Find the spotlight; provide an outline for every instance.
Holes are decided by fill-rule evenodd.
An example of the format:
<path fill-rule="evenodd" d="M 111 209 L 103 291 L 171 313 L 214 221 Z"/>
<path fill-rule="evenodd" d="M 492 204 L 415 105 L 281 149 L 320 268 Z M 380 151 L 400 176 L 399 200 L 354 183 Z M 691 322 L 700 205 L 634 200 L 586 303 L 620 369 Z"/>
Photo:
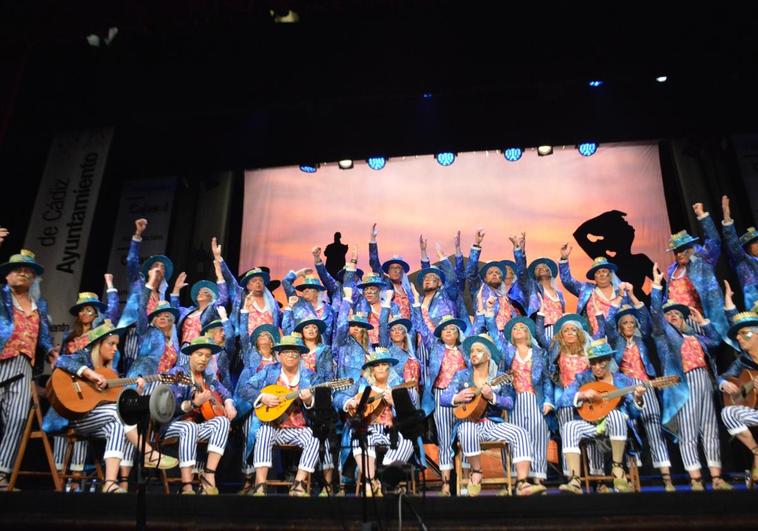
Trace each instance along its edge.
<path fill-rule="evenodd" d="M 386 164 L 387 159 L 385 157 L 378 156 L 374 157 L 368 157 L 367 162 L 368 166 L 373 170 L 380 170 L 384 168 Z"/>
<path fill-rule="evenodd" d="M 337 162 L 340 169 L 345 170 L 352 169 L 353 167 L 353 161 L 350 159 L 344 159 Z"/>
<path fill-rule="evenodd" d="M 433 94 L 428 92 L 427 93 L 423 93 L 423 95 L 422 95 L 424 99 L 431 99 L 433 96 Z"/>
<path fill-rule="evenodd" d="M 315 173 L 318 169 L 318 164 L 301 164 L 299 167 L 301 172 L 308 173 Z"/>
<path fill-rule="evenodd" d="M 667 76 L 663 75 L 656 77 L 656 81 L 660 83 L 663 83 L 667 81 Z"/>
<path fill-rule="evenodd" d="M 601 80 L 592 80 L 590 81 L 589 82 L 589 86 L 594 88 L 602 86 L 605 83 Z"/>
<path fill-rule="evenodd" d="M 591 156 L 595 154 L 598 148 L 598 144 L 594 142 L 587 142 L 576 145 L 577 149 L 582 156 L 587 157 Z"/>
<path fill-rule="evenodd" d="M 553 153 L 553 147 L 548 145 L 542 145 L 537 148 L 538 155 L 541 156 L 545 156 L 552 155 Z"/>
<path fill-rule="evenodd" d="M 288 9 L 276 10 L 271 9 L 269 12 L 275 23 L 297 23 L 300 19 L 298 14 L 294 11 Z"/>
<path fill-rule="evenodd" d="M 503 150 L 503 155 L 506 160 L 512 162 L 518 161 L 522 156 L 523 152 L 522 148 L 516 147 L 510 147 L 512 148 L 507 148 Z"/>
<path fill-rule="evenodd" d="M 94 34 L 94 33 L 86 36 L 86 39 L 89 45 L 93 47 L 98 47 L 102 44 L 108 47 L 110 44 L 117 35 L 119 31 L 117 27 L 110 27 L 105 35 Z"/>
<path fill-rule="evenodd" d="M 441 152 L 434 155 L 438 163 L 443 166 L 448 166 L 452 165 L 456 158 L 456 154 L 452 152 Z"/>

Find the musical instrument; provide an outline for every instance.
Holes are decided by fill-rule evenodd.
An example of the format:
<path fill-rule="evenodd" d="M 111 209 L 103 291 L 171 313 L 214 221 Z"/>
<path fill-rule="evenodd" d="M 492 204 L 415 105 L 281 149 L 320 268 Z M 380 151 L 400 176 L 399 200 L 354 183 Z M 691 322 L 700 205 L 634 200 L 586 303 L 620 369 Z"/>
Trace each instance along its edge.
<path fill-rule="evenodd" d="M 192 382 L 196 392 L 200 393 L 208 389 L 211 393 L 211 398 L 198 407 L 194 408 L 190 415 L 194 417 L 197 421 L 201 422 L 210 420 L 215 417 L 220 416 L 225 416 L 225 412 L 221 395 L 217 392 L 209 387 L 202 385 L 198 382 Z"/>
<path fill-rule="evenodd" d="M 262 403 L 255 408 L 255 413 L 262 422 L 271 422 L 276 420 L 286 412 L 302 390 L 292 391 L 287 387 L 276 384 L 265 386 L 260 392 L 277 396 L 280 400 L 279 405 L 271 407 Z M 339 390 L 348 388 L 353 385 L 354 381 L 352 378 L 345 378 L 322 383 L 313 386 L 307 389 L 312 389 L 322 387 L 328 387 L 333 390 Z"/>
<path fill-rule="evenodd" d="M 607 382 L 599 381 L 587 383 L 580 387 L 579 391 L 583 392 L 592 389 L 601 394 L 600 399 L 593 401 L 584 401 L 581 406 L 577 409 L 579 414 L 585 421 L 592 422 L 596 422 L 601 420 L 607 416 L 612 410 L 616 408 L 623 396 L 633 392 L 638 385 L 642 385 L 648 388 L 652 388 L 659 389 L 669 387 L 678 384 L 680 380 L 678 376 L 664 376 L 649 381 L 622 388 L 618 388 Z"/>
<path fill-rule="evenodd" d="M 723 393 L 724 406 L 736 405 L 743 406 L 754 409 L 758 406 L 758 390 L 756 389 L 754 381 L 758 376 L 758 371 L 746 369 L 743 369 L 739 376 L 726 378 L 726 380 L 732 383 L 738 387 L 739 392 L 735 394 Z"/>
<path fill-rule="evenodd" d="M 484 414 L 489 403 L 481 395 L 481 387 L 472 386 L 467 389 L 474 393 L 474 397 L 469 403 L 457 405 L 454 409 L 454 414 L 457 419 L 475 421 L 479 420 Z M 486 383 L 491 387 L 503 384 L 511 384 L 513 380 L 514 376 L 510 370 L 508 372 L 496 377 L 491 381 Z"/>
<path fill-rule="evenodd" d="M 93 370 L 106 378 L 106 388 L 101 390 L 93 383 L 74 374 L 69 373 L 61 369 L 54 369 L 47 383 L 48 400 L 57 413 L 68 419 L 76 419 L 91 411 L 100 404 L 117 402 L 121 387 L 138 383 L 136 378 L 119 378 L 116 372 L 107 368 L 98 368 Z M 168 384 L 177 384 L 192 385 L 191 381 L 184 373 L 179 372 L 173 375 L 165 374 L 150 375 L 141 377 L 147 383 L 158 381 Z"/>
<path fill-rule="evenodd" d="M 408 381 L 385 390 L 384 392 L 379 392 L 372 390 L 368 400 L 367 400 L 363 414 L 364 417 L 367 417 L 374 413 L 381 404 L 385 393 L 393 391 L 397 389 L 408 389 L 415 388 L 418 383 L 414 380 L 410 380 Z M 354 415 L 356 411 L 354 407 L 349 407 L 347 411 L 349 415 Z M 362 394 L 363 393 L 358 393 L 354 398 L 360 399 Z"/>

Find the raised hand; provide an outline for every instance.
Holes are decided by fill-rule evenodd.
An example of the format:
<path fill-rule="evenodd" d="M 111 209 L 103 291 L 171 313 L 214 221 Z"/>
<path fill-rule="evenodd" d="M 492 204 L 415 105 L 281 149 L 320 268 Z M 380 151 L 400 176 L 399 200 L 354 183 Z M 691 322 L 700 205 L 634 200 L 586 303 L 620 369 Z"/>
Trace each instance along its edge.
<path fill-rule="evenodd" d="M 371 230 L 370 235 L 370 241 L 371 243 L 375 243 L 378 235 L 377 223 L 374 223 Z"/>
<path fill-rule="evenodd" d="M 567 260 L 573 248 L 574 247 L 567 242 L 561 246 L 560 251 L 560 256 L 561 260 Z"/>
<path fill-rule="evenodd" d="M 389 289 L 382 291 L 381 300 L 381 305 L 385 307 L 389 308 L 391 304 L 391 302 L 394 296 L 394 289 Z"/>
<path fill-rule="evenodd" d="M 494 296 L 490 295 L 487 300 L 486 303 L 486 310 L 489 314 L 490 313 L 494 311 L 494 305 L 496 301 L 496 299 Z"/>
<path fill-rule="evenodd" d="M 223 306 L 219 305 L 216 309 L 217 312 L 221 320 L 224 321 L 228 319 L 227 309 Z"/>
<path fill-rule="evenodd" d="M 351 260 L 353 263 L 357 263 L 358 255 L 358 248 L 354 245 L 350 244 L 349 247 L 350 254 L 351 256 Z"/>
<path fill-rule="evenodd" d="M 158 289 L 158 277 L 157 270 L 155 269 L 150 269 L 148 272 L 148 279 L 147 283 L 154 289 Z"/>
<path fill-rule="evenodd" d="M 480 246 L 486 233 L 485 232 L 483 228 L 479 228 L 475 234 L 474 243 L 474 245 L 479 246 Z"/>
<path fill-rule="evenodd" d="M 312 268 L 303 268 L 295 272 L 297 278 L 298 277 L 304 277 L 310 274 L 314 271 L 313 270 Z"/>
<path fill-rule="evenodd" d="M 353 291 L 353 287 L 349 287 L 345 286 L 347 287 L 343 287 L 343 299 L 352 300 Z"/>
<path fill-rule="evenodd" d="M 217 238 L 213 237 L 211 241 L 211 249 L 215 260 L 220 262 L 222 259 L 222 247 L 221 245 L 217 243 Z"/>
<path fill-rule="evenodd" d="M 730 206 L 730 201 L 728 195 L 723 195 L 721 199 L 722 208 L 723 216 L 723 221 L 726 223 L 730 223 L 733 221 L 731 217 Z"/>
<path fill-rule="evenodd" d="M 459 229 L 454 237 L 454 247 L 456 255 L 460 255 L 461 253 L 461 232 Z"/>
<path fill-rule="evenodd" d="M 734 307 L 733 298 L 734 293 L 728 281 L 724 279 L 724 308 L 730 309 Z"/>
<path fill-rule="evenodd" d="M 288 304 L 290 308 L 293 308 L 295 304 L 299 301 L 299 297 L 294 295 L 293 295 L 288 298 Z"/>
<path fill-rule="evenodd" d="M 420 249 L 422 255 L 425 255 L 427 250 L 427 240 L 425 239 L 424 238 L 422 233 L 419 237 L 419 241 Z"/>
<path fill-rule="evenodd" d="M 186 280 L 187 276 L 186 272 L 181 272 L 178 276 L 175 282 L 173 290 L 173 294 L 178 295 L 183 287 L 189 286 Z"/>
<path fill-rule="evenodd" d="M 522 232 L 519 238 L 518 242 L 518 246 L 522 251 L 525 250 L 526 233 Z"/>
<path fill-rule="evenodd" d="M 706 321 L 701 312 L 691 305 L 689 308 L 690 310 L 690 314 L 694 322 L 697 324 L 703 325 Z"/>
<path fill-rule="evenodd" d="M 142 218 L 135 220 L 135 236 L 140 237 L 146 228 L 148 224 L 148 223 L 147 219 L 143 218 Z"/>
<path fill-rule="evenodd" d="M 705 211 L 704 212 L 704 207 L 703 203 L 696 203 L 692 205 L 692 207 L 694 212 L 698 218 L 702 217 Z"/>
<path fill-rule="evenodd" d="M 104 275 L 104 279 L 106 284 L 107 289 L 111 289 L 114 287 L 113 282 L 113 275 L 109 273 L 105 273 Z"/>
<path fill-rule="evenodd" d="M 321 247 L 319 246 L 314 246 L 311 251 L 312 254 L 314 258 L 314 262 L 317 264 L 321 262 Z"/>
<path fill-rule="evenodd" d="M 518 248 L 518 240 L 517 236 L 509 236 L 508 238 L 511 242 L 514 248 L 514 249 Z"/>
<path fill-rule="evenodd" d="M 9 234 L 9 230 L 3 227 L 0 227 L 0 244 L 2 244 L 4 240 Z"/>
<path fill-rule="evenodd" d="M 441 260 L 445 259 L 447 256 L 442 247 L 440 243 L 435 243 L 435 246 L 438 257 Z"/>
<path fill-rule="evenodd" d="M 653 269 L 652 271 L 653 281 L 654 285 L 659 286 L 661 285 L 663 278 L 663 274 L 660 270 L 657 263 L 654 263 Z"/>

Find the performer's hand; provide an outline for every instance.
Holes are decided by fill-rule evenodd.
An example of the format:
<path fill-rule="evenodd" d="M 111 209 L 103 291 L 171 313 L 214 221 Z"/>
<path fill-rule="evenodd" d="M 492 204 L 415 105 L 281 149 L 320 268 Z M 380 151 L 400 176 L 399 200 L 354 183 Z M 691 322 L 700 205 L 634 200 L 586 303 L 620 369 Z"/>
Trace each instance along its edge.
<path fill-rule="evenodd" d="M 303 403 L 309 405 L 313 402 L 314 398 L 312 391 L 309 389 L 304 389 L 300 391 L 299 396 Z"/>
<path fill-rule="evenodd" d="M 9 234 L 9 230 L 3 227 L 0 227 L 0 244 L 2 244 L 4 240 Z"/>
<path fill-rule="evenodd" d="M 733 291 L 728 281 L 724 279 L 724 307 L 730 309 L 734 307 L 733 298 Z"/>
<path fill-rule="evenodd" d="M 349 249 L 351 256 L 351 261 L 353 264 L 357 264 L 358 254 L 358 249 L 355 245 L 351 244 L 349 244 Z"/>
<path fill-rule="evenodd" d="M 392 393 L 389 389 L 383 393 L 382 399 L 388 404 L 393 407 L 394 407 L 394 402 L 393 398 Z"/>
<path fill-rule="evenodd" d="M 198 407 L 202 406 L 206 402 L 212 397 L 212 392 L 208 389 L 203 390 L 203 391 L 198 393 L 196 392 L 192 400 L 193 406 Z"/>
<path fill-rule="evenodd" d="M 381 300 L 381 304 L 383 307 L 390 308 L 395 293 L 394 289 L 387 289 L 382 292 Z"/>
<path fill-rule="evenodd" d="M 732 395 L 736 395 L 740 393 L 740 389 L 734 383 L 727 381 L 723 383 L 721 387 L 722 391 L 728 394 Z"/>
<path fill-rule="evenodd" d="M 517 236 L 513 235 L 508 237 L 512 244 L 514 249 L 517 249 L 518 247 L 518 240 Z"/>
<path fill-rule="evenodd" d="M 661 285 L 663 278 L 663 274 L 660 270 L 657 263 L 654 263 L 653 270 L 652 269 L 653 281 L 654 285 L 659 286 Z"/>
<path fill-rule="evenodd" d="M 104 279 L 106 284 L 107 289 L 111 289 L 114 288 L 113 281 L 113 275 L 109 273 L 105 273 L 104 275 Z"/>
<path fill-rule="evenodd" d="M 313 269 L 309 268 L 303 268 L 295 272 L 297 278 L 298 277 L 304 277 L 309 274 L 313 273 Z"/>
<path fill-rule="evenodd" d="M 135 221 L 135 236 L 140 237 L 142 235 L 148 224 L 148 223 L 147 219 L 141 218 L 136 220 Z"/>
<path fill-rule="evenodd" d="M 588 389 L 590 390 L 584 391 L 579 393 L 579 399 L 583 401 L 593 402 L 598 400 L 602 396 L 598 392 L 593 389 Z"/>
<path fill-rule="evenodd" d="M 478 228 L 475 234 L 474 241 L 474 245 L 479 246 L 481 246 L 481 244 L 486 233 L 485 232 L 483 228 Z"/>
<path fill-rule="evenodd" d="M 723 195 L 721 200 L 723 216 L 723 222 L 728 223 L 726 224 L 730 223 L 734 220 L 731 218 L 730 207 L 730 201 L 728 195 Z"/>
<path fill-rule="evenodd" d="M 53 369 L 54 368 L 60 356 L 61 345 L 56 345 L 47 353 L 47 360 Z"/>
<path fill-rule="evenodd" d="M 345 409 L 352 414 L 353 413 L 354 413 L 359 403 L 359 399 L 357 397 L 353 397 L 347 401 L 345 405 Z"/>
<path fill-rule="evenodd" d="M 427 249 L 427 240 L 425 239 L 424 238 L 422 233 L 419 237 L 419 241 L 420 249 L 423 257 L 426 253 Z"/>
<path fill-rule="evenodd" d="M 485 400 L 490 401 L 491 401 L 494 395 L 493 391 L 489 384 L 485 384 L 482 388 L 481 390 L 481 394 Z"/>
<path fill-rule="evenodd" d="M 265 405 L 269 407 L 274 407 L 278 406 L 281 402 L 280 398 L 276 395 L 265 393 L 261 393 L 261 402 Z"/>
<path fill-rule="evenodd" d="M 461 232 L 459 229 L 454 237 L 454 247 L 456 256 L 458 256 L 462 254 L 461 247 Z"/>
<path fill-rule="evenodd" d="M 146 383 L 143 377 L 138 377 L 136 381 L 137 388 L 136 390 L 138 394 L 142 394 L 143 391 Z"/>
<path fill-rule="evenodd" d="M 317 264 L 321 263 L 322 259 L 321 258 L 321 247 L 319 246 L 314 246 L 311 251 L 314 258 L 314 262 Z"/>
<path fill-rule="evenodd" d="M 232 401 L 226 401 L 224 405 L 224 409 L 225 415 L 231 422 L 237 415 L 237 411 Z"/>
<path fill-rule="evenodd" d="M 225 307 L 221 305 L 219 305 L 216 309 L 220 319 L 224 321 L 228 319 L 228 316 L 227 311 Z"/>
<path fill-rule="evenodd" d="M 107 387 L 107 379 L 102 375 L 93 371 L 88 369 L 89 371 L 88 376 L 87 376 L 90 381 L 95 384 L 98 389 L 103 390 Z"/>
<path fill-rule="evenodd" d="M 635 387 L 634 391 L 634 395 L 635 399 L 637 402 L 641 401 L 643 396 L 644 396 L 646 390 L 645 386 L 640 385 Z"/>
<path fill-rule="evenodd" d="M 343 298 L 348 300 L 352 300 L 353 291 L 353 287 L 343 287 Z"/>
<path fill-rule="evenodd" d="M 173 288 L 172 294 L 179 295 L 181 290 L 189 284 L 186 281 L 187 276 L 186 272 L 181 272 L 178 276 Z"/>
<path fill-rule="evenodd" d="M 696 203 L 692 205 L 692 207 L 694 212 L 698 218 L 702 217 L 704 213 L 704 207 L 703 203 Z"/>
<path fill-rule="evenodd" d="M 566 260 L 567 260 L 571 252 L 573 247 L 567 242 L 561 246 L 560 251 L 560 259 L 565 261 Z"/>
<path fill-rule="evenodd" d="M 370 235 L 370 243 L 375 243 L 378 235 L 377 223 L 374 223 L 371 230 Z"/>
<path fill-rule="evenodd" d="M 490 295 L 487 300 L 486 303 L 486 311 L 489 312 L 493 312 L 494 310 L 494 305 L 496 301 L 496 299 L 494 296 Z"/>
<path fill-rule="evenodd" d="M 543 416 L 547 415 L 552 411 L 554 410 L 553 406 L 547 403 L 543 405 Z"/>
<path fill-rule="evenodd" d="M 705 320 L 706 321 L 701 312 L 694 307 L 691 306 L 689 307 L 692 318 L 695 323 L 701 325 L 705 324 Z"/>
<path fill-rule="evenodd" d="M 526 233 L 522 232 L 518 241 L 518 246 L 522 251 L 526 251 L 525 250 Z"/>
<path fill-rule="evenodd" d="M 211 241 L 211 249 L 215 260 L 221 263 L 222 259 L 222 246 L 217 243 L 217 238 L 214 236 Z"/>
<path fill-rule="evenodd" d="M 472 401 L 474 397 L 474 393 L 469 389 L 465 389 L 454 395 L 454 403 L 459 404 L 468 403 Z"/>

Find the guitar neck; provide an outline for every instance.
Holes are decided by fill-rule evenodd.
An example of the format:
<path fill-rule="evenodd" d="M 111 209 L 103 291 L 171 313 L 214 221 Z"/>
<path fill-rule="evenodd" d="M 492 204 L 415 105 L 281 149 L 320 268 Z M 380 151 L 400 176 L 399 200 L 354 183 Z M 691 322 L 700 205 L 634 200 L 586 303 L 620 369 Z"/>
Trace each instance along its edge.
<path fill-rule="evenodd" d="M 607 392 L 603 397 L 610 399 L 626 395 L 633 392 L 638 385 L 634 385 L 626 387 L 617 389 L 618 390 Z M 640 384 L 647 388 L 654 388 L 665 387 L 666 383 L 657 379 L 646 382 Z"/>
<path fill-rule="evenodd" d="M 292 400 L 298 397 L 301 391 L 306 390 L 310 390 L 322 387 L 332 387 L 338 384 L 338 381 L 334 381 L 332 382 L 327 382 L 319 384 L 314 385 L 310 387 L 296 391 L 292 391 L 284 396 L 283 399 L 288 400 Z"/>
<path fill-rule="evenodd" d="M 106 381 L 109 388 L 117 387 L 135 384 L 137 383 L 138 378 L 119 378 L 115 379 L 109 379 Z M 152 375 L 141 377 L 147 383 L 149 383 L 162 380 L 162 375 Z"/>

